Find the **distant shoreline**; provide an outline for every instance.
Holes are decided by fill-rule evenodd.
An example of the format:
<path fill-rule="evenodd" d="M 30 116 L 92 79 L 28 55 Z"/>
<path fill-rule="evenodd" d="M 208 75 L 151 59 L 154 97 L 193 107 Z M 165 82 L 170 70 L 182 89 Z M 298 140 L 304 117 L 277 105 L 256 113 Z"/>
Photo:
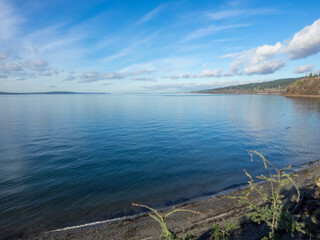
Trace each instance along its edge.
<path fill-rule="evenodd" d="M 0 95 L 66 95 L 83 94 L 111 94 L 109 93 L 90 92 L 78 92 L 60 91 L 53 91 L 49 92 L 27 92 L 23 93 L 7 92 L 0 92 Z"/>

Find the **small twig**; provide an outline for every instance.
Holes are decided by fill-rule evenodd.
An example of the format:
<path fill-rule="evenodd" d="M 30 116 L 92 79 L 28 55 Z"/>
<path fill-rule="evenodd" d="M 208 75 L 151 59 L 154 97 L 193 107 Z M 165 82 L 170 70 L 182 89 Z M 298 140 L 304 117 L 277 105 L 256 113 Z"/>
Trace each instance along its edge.
<path fill-rule="evenodd" d="M 300 201 L 297 202 L 293 210 L 292 209 L 292 213 L 297 212 L 295 211 L 299 208 L 303 201 L 305 197 L 305 195 L 303 191 L 301 198 L 300 196 Z"/>

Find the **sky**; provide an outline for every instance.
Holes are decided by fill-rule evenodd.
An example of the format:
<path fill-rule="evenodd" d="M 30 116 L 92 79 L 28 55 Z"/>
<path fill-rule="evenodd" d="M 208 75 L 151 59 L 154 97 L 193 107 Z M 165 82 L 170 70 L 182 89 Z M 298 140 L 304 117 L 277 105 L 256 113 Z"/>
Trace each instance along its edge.
<path fill-rule="evenodd" d="M 232 0 L 228 1 L 210 0 L 189 1 L 185 0 L 168 1 L 124 0 L 67 0 L 0 0 L 0 92 L 66 91 L 124 93 L 160 93 L 183 92 L 278 79 L 283 78 L 305 76 L 311 72 L 316 73 L 320 71 L 320 0 L 314 0 Z"/>

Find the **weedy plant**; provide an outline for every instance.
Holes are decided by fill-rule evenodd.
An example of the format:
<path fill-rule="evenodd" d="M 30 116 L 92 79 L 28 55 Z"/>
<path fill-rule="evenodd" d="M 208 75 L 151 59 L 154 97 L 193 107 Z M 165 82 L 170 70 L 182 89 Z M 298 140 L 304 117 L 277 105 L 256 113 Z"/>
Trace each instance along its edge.
<path fill-rule="evenodd" d="M 215 223 L 214 222 L 211 228 L 213 232 L 213 236 L 215 237 L 215 240 L 227 240 L 230 238 L 231 234 L 231 232 L 240 228 L 240 226 L 236 224 L 236 223 L 231 220 L 230 221 L 222 220 L 224 221 L 224 225 L 222 228 L 219 224 Z"/>
<path fill-rule="evenodd" d="M 265 168 L 268 172 L 269 176 L 262 175 L 257 177 L 259 179 L 265 180 L 270 183 L 271 193 L 267 194 L 263 187 L 255 184 L 251 175 L 244 169 L 245 173 L 249 178 L 249 187 L 243 196 L 239 196 L 239 201 L 248 204 L 250 210 L 249 215 L 253 221 L 258 223 L 265 222 L 270 229 L 269 236 L 262 239 L 277 239 L 276 231 L 281 227 L 285 227 L 286 232 L 290 233 L 293 238 L 293 232 L 297 231 L 305 233 L 303 229 L 304 225 L 303 223 L 299 223 L 294 216 L 290 213 L 288 209 L 285 209 L 283 201 L 284 197 L 281 193 L 283 186 L 292 183 L 297 193 L 296 203 L 300 201 L 300 192 L 296 184 L 290 175 L 284 171 L 291 169 L 291 166 L 279 170 L 259 152 L 255 151 L 247 151 L 251 157 L 251 161 L 253 161 L 253 155 L 259 156 L 262 160 Z M 261 199 L 267 203 L 264 206 L 260 206 L 252 200 L 251 196 L 255 191 Z"/>
<path fill-rule="evenodd" d="M 190 210 L 186 209 L 175 209 L 165 214 L 161 214 L 156 210 L 152 208 L 145 205 L 135 204 L 137 203 L 132 203 L 133 206 L 136 206 L 145 208 L 150 210 L 155 214 L 149 214 L 149 216 L 159 223 L 161 227 L 162 231 L 160 235 L 160 239 L 173 240 L 193 240 L 194 238 L 194 236 L 192 235 L 188 235 L 181 238 L 178 238 L 176 234 L 172 231 L 167 228 L 167 223 L 166 225 L 165 219 L 172 214 L 176 212 L 189 212 L 197 214 L 200 214 L 200 212 Z"/>

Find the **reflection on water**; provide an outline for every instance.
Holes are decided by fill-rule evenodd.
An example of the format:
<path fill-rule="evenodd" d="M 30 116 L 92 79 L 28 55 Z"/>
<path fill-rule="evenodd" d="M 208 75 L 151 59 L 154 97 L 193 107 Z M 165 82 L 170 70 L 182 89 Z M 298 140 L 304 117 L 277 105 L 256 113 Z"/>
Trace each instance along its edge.
<path fill-rule="evenodd" d="M 76 224 L 134 214 L 139 210 L 131 207 L 131 202 L 143 203 L 157 207 L 169 206 L 181 202 L 216 193 L 224 189 L 246 183 L 247 180 L 241 169 L 245 168 L 257 175 L 261 169 L 261 162 L 250 162 L 246 150 L 250 149 L 259 151 L 280 167 L 290 164 L 297 166 L 320 158 L 320 98 L 289 98 L 277 96 L 169 95 L 42 95 L 27 95 L 25 96 L 0 96 L 0 232 L 2 236 L 51 229 Z"/>

